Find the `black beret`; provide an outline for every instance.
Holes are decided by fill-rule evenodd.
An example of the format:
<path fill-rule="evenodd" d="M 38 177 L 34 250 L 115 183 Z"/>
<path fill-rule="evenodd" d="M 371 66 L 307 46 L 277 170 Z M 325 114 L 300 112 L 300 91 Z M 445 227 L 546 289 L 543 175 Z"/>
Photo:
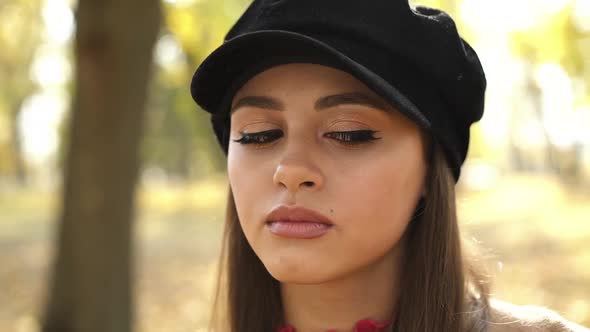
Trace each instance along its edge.
<path fill-rule="evenodd" d="M 393 105 L 403 114 L 433 135 L 443 146 L 447 161 L 457 182 L 468 150 L 470 125 L 482 118 L 486 83 L 485 74 L 475 51 L 459 34 L 452 18 L 441 10 L 420 6 L 412 8 L 406 0 L 383 0 L 361 1 L 337 0 L 254 0 L 226 35 L 224 42 L 204 60 L 194 73 L 191 84 L 191 96 L 202 109 L 212 114 L 211 121 L 218 140 L 226 154 L 229 138 L 229 108 L 233 94 L 252 76 L 275 65 L 296 62 L 318 63 L 344 70 L 357 78 Z"/>

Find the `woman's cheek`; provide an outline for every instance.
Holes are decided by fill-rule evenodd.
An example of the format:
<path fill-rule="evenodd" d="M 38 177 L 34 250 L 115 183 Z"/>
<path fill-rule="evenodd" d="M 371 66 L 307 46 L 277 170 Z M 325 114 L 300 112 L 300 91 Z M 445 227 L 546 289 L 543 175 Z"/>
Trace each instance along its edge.
<path fill-rule="evenodd" d="M 397 242 L 403 233 L 408 223 L 409 216 L 407 216 L 411 200 L 412 194 L 408 192 L 407 188 L 402 188 L 401 184 L 403 181 L 394 175 L 389 169 L 379 168 L 367 170 L 365 178 L 361 185 L 356 184 L 357 192 L 352 197 L 356 198 L 356 203 L 352 202 L 346 206 L 354 207 L 353 211 L 349 211 L 349 215 L 353 215 L 358 219 L 354 227 L 357 228 L 357 232 L 373 239 L 368 242 L 378 240 L 391 246 Z"/>
<path fill-rule="evenodd" d="M 382 199 L 376 198 L 372 201 L 367 201 L 366 204 L 360 204 L 361 211 L 356 211 L 355 215 L 358 215 L 358 220 L 352 225 L 358 237 L 358 241 L 362 242 L 370 248 L 379 247 L 387 248 L 393 246 L 401 236 L 405 227 L 406 222 L 402 217 L 398 208 L 392 204 L 386 204 Z"/>

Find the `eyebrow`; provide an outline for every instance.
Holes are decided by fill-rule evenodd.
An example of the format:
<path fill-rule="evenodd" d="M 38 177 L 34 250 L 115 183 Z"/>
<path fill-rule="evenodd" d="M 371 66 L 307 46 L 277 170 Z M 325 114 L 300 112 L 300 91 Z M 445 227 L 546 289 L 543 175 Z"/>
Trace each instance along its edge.
<path fill-rule="evenodd" d="M 345 93 L 330 95 L 318 99 L 314 105 L 314 110 L 319 111 L 324 110 L 335 106 L 348 104 L 349 105 L 365 105 L 380 110 L 387 111 L 389 108 L 387 104 L 377 99 L 362 92 L 348 92 Z M 230 113 L 232 113 L 239 108 L 248 106 L 261 108 L 271 110 L 284 111 L 285 107 L 281 101 L 275 98 L 266 96 L 246 96 L 239 99 L 231 109 Z"/>

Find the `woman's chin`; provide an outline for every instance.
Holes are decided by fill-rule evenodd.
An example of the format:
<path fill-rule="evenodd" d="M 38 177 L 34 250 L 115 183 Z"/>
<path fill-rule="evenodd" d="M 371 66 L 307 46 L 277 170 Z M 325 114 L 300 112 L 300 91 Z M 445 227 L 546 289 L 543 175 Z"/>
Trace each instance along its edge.
<path fill-rule="evenodd" d="M 289 275 L 280 273 L 276 274 L 271 273 L 271 275 L 281 283 L 290 284 L 308 285 L 317 284 L 321 284 L 326 282 L 330 280 L 330 279 L 323 276 L 313 275 Z"/>
<path fill-rule="evenodd" d="M 266 269 L 270 273 L 272 277 L 283 283 L 304 284 L 317 284 L 329 281 L 333 276 L 324 268 L 317 267 L 314 265 L 306 264 L 303 262 L 287 262 L 283 259 L 280 264 L 265 264 Z"/>

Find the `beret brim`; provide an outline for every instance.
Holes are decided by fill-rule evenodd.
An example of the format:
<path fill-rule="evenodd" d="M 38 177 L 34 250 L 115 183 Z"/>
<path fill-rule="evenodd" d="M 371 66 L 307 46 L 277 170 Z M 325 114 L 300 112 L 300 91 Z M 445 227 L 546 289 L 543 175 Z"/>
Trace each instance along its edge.
<path fill-rule="evenodd" d="M 192 97 L 202 109 L 212 114 L 227 112 L 229 108 L 229 100 L 237 90 L 248 80 L 264 70 L 276 65 L 299 62 L 321 64 L 342 70 L 350 74 L 365 84 L 391 104 L 401 113 L 421 127 L 430 128 L 430 122 L 413 102 L 396 87 L 359 62 L 354 60 L 330 45 L 309 36 L 294 32 L 278 30 L 263 30 L 243 34 L 226 41 L 206 58 L 194 73 L 190 88 Z"/>

